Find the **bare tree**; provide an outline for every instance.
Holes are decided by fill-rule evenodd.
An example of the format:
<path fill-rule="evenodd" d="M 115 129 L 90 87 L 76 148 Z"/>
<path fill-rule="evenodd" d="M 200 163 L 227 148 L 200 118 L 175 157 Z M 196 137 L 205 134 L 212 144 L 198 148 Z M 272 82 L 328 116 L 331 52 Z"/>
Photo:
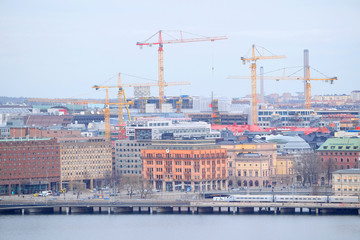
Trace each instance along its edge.
<path fill-rule="evenodd" d="M 82 182 L 74 182 L 73 185 L 74 192 L 75 190 L 77 194 L 77 199 L 79 199 L 79 197 L 86 188 L 86 184 Z"/>
<path fill-rule="evenodd" d="M 297 175 L 301 177 L 302 181 L 302 185 L 305 186 L 307 183 L 311 186 L 315 184 L 317 184 L 320 170 L 320 166 L 319 162 L 318 157 L 315 153 L 305 153 L 300 155 L 297 159 L 295 164 L 294 169 Z"/>
<path fill-rule="evenodd" d="M 139 180 L 138 190 L 141 198 L 144 199 L 145 199 L 150 195 L 152 194 L 152 185 L 149 183 L 150 182 L 142 177 L 140 177 Z"/>
<path fill-rule="evenodd" d="M 132 198 L 133 194 L 134 196 L 139 187 L 139 179 L 140 178 L 131 176 L 132 177 L 127 177 L 123 179 L 124 180 L 124 187 L 127 192 L 127 195 L 130 197 L 128 198 Z"/>
<path fill-rule="evenodd" d="M 113 181 L 112 182 L 113 178 L 113 175 L 111 170 L 108 170 L 104 172 L 104 182 L 105 186 L 111 186 Z"/>
<path fill-rule="evenodd" d="M 324 175 L 326 178 L 327 183 L 329 186 L 332 179 L 332 172 L 335 171 L 335 163 L 334 159 L 330 158 L 329 159 L 324 161 L 321 165 L 321 169 L 322 175 Z"/>

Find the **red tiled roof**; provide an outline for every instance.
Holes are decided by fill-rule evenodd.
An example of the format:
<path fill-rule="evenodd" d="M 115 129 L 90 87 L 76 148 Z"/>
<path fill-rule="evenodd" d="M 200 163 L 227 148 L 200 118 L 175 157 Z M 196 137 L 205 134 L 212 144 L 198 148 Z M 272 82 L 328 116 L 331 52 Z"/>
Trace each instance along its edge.
<path fill-rule="evenodd" d="M 232 125 L 213 125 L 210 127 L 214 130 L 220 130 L 227 129 L 231 131 L 236 135 L 237 135 L 240 133 L 242 133 L 247 130 L 250 132 L 258 132 L 265 131 L 264 129 L 258 126 L 254 125 L 240 125 L 234 124 Z"/>

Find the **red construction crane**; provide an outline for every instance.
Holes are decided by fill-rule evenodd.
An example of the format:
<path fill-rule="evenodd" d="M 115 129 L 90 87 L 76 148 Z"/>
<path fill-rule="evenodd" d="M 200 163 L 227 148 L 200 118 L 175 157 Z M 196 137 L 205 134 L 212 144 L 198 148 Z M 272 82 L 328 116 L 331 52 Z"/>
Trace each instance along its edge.
<path fill-rule="evenodd" d="M 166 34 L 168 36 L 167 32 L 160 30 L 146 40 L 142 42 L 138 42 L 135 44 L 141 47 L 147 45 L 145 46 L 159 45 L 158 52 L 158 75 L 159 97 L 159 111 L 161 111 L 161 107 L 164 100 L 164 86 L 166 85 L 164 81 L 164 76 L 163 53 L 163 44 L 180 43 L 185 43 L 194 42 L 207 41 L 224 40 L 228 38 L 225 36 L 211 37 L 207 37 L 203 36 L 195 38 L 188 38 L 184 39 L 183 36 L 183 31 L 177 31 L 180 35 L 180 37 L 169 40 L 163 40 L 163 34 Z M 156 42 L 149 42 L 155 35 L 158 35 L 158 41 Z"/>

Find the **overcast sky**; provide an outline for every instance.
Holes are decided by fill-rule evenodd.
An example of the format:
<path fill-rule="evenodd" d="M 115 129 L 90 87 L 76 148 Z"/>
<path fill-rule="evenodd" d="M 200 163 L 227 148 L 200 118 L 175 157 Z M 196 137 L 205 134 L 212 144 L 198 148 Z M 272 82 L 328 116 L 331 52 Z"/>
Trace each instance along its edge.
<path fill-rule="evenodd" d="M 360 64 L 360 2 L 355 0 L 266 1 L 186 0 L 173 1 L 139 0 L 135 1 L 45 0 L 20 1 L 0 0 L 0 96 L 19 97 L 74 97 L 78 98 L 103 97 L 104 93 L 97 93 L 90 87 L 96 84 L 117 85 L 117 72 L 157 80 L 157 47 L 139 49 L 136 42 L 145 40 L 159 30 L 180 30 L 206 36 L 227 36 L 229 40 L 164 45 L 164 61 L 165 81 L 189 81 L 192 85 L 167 87 L 165 91 L 166 95 L 175 95 L 186 94 L 200 96 L 210 96 L 213 90 L 215 96 L 242 97 L 250 93 L 250 81 L 227 79 L 229 75 L 250 75 L 249 64 L 243 65 L 239 58 L 243 56 L 248 56 L 252 44 L 261 45 L 275 54 L 287 55 L 287 59 L 258 61 L 258 66 L 264 66 L 265 73 L 285 67 L 299 67 L 287 69 L 287 73 L 292 73 L 303 66 L 303 49 L 309 49 L 311 67 L 330 77 L 337 76 L 339 80 L 332 85 L 324 82 L 312 82 L 312 94 L 349 94 L 353 90 L 360 90 L 358 71 Z M 265 81 L 265 94 L 303 91 L 303 83 L 299 81 L 285 81 L 281 82 Z M 151 81 L 122 75 L 123 83 L 138 83 Z M 311 77 L 324 77 L 313 69 Z M 152 95 L 158 96 L 158 88 L 152 88 Z M 275 72 L 267 75 L 281 75 L 283 72 Z M 128 95 L 132 96 L 132 89 L 126 89 Z M 296 75 L 303 76 L 303 70 Z M 110 96 L 116 96 L 114 90 Z"/>

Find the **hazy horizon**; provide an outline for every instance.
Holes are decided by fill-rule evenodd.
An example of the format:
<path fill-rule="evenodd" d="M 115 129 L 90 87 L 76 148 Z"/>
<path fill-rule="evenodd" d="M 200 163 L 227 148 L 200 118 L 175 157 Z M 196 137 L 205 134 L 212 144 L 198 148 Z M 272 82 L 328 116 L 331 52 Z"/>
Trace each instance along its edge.
<path fill-rule="evenodd" d="M 211 91 L 216 96 L 241 97 L 250 94 L 250 80 L 241 80 L 227 79 L 230 75 L 250 76 L 250 64 L 242 65 L 240 57 L 246 56 L 252 44 L 261 45 L 275 54 L 288 56 L 284 59 L 258 61 L 257 66 L 264 66 L 265 73 L 285 67 L 299 67 L 287 69 L 287 75 L 302 68 L 304 48 L 310 51 L 310 66 L 319 71 L 312 70 L 311 77 L 324 77 L 320 72 L 329 77 L 337 76 L 339 80 L 332 85 L 324 82 L 312 82 L 312 95 L 337 94 L 350 94 L 351 90 L 360 90 L 355 71 L 360 62 L 359 57 L 360 30 L 358 26 L 360 5 L 358 1 L 347 1 L 337 2 L 321 0 L 317 1 L 208 1 L 210 0 L 172 2 L 164 1 L 137 1 L 133 3 L 118 1 L 99 2 L 95 1 L 6 1 L 0 1 L 0 30 L 2 37 L 0 41 L 0 68 L 2 85 L 0 92 L 0 96 L 16 97 L 83 98 L 104 98 L 104 92 L 97 93 L 91 87 L 96 84 L 117 85 L 117 73 L 122 72 L 122 83 L 139 83 L 157 80 L 157 46 L 139 48 L 135 43 L 145 40 L 159 30 L 180 30 L 206 36 L 227 36 L 229 40 L 164 45 L 165 82 L 187 81 L 191 82 L 191 86 L 174 86 L 165 88 L 165 95 L 174 96 L 187 94 L 194 96 L 211 96 Z M 265 81 L 265 94 L 289 92 L 293 94 L 303 91 L 303 81 Z M 153 87 L 151 96 L 158 96 L 158 89 Z M 132 89 L 126 88 L 127 96 L 133 96 Z M 281 70 L 267 75 L 282 75 Z M 141 76 L 148 79 L 138 79 L 127 75 Z M 296 76 L 303 76 L 303 70 L 299 70 Z M 115 89 L 109 96 L 115 98 Z"/>

